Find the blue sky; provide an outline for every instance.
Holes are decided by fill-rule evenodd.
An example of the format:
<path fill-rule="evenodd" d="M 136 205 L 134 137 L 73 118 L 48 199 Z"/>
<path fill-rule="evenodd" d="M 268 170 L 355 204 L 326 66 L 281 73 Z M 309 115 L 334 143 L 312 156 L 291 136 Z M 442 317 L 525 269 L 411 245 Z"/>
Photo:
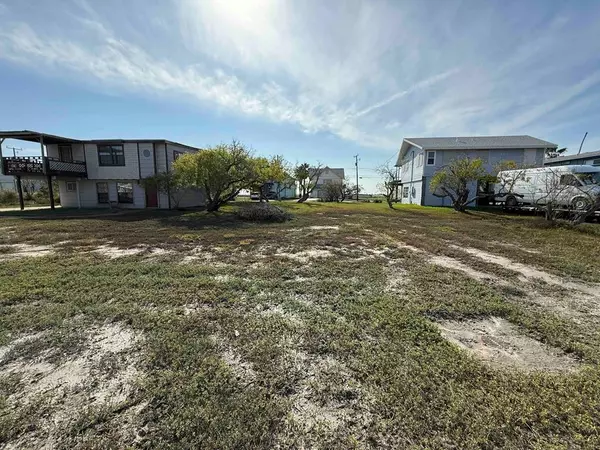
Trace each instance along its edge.
<path fill-rule="evenodd" d="M 585 131 L 590 132 L 584 150 L 600 150 L 600 1 L 452 1 L 432 0 L 416 2 L 381 1 L 173 0 L 0 0 L 0 129 L 31 129 L 81 138 L 165 138 L 203 147 L 238 138 L 262 154 L 283 154 L 291 161 L 321 162 L 353 173 L 353 154 L 360 154 L 364 187 L 372 192 L 377 181 L 371 169 L 393 157 L 403 137 L 508 134 L 530 134 L 576 151 Z"/>

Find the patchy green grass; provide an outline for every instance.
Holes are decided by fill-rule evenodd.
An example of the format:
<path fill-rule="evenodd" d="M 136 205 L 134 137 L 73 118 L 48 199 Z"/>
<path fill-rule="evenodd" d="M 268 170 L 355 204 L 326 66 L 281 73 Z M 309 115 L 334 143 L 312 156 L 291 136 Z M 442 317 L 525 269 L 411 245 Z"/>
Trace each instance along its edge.
<path fill-rule="evenodd" d="M 543 227 L 535 217 L 502 215 L 483 211 L 461 216 L 448 209 L 364 203 L 352 204 L 273 202 L 296 216 L 290 223 L 256 224 L 236 220 L 234 204 L 217 213 L 147 212 L 89 217 L 74 215 L 53 220 L 7 217 L 0 219 L 0 397 L 0 443 L 29 448 L 48 444 L 60 448 L 392 448 L 599 447 L 600 418 L 600 267 L 596 263 L 600 237 L 593 224 L 581 230 Z M 462 323 L 463 333 L 455 340 L 445 338 L 440 329 Z"/>

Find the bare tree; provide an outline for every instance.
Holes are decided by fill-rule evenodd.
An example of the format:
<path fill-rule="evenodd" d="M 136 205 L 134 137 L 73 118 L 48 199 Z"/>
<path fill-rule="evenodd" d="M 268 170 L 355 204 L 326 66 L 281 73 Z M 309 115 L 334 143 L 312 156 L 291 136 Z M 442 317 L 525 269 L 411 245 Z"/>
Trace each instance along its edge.
<path fill-rule="evenodd" d="M 294 176 L 298 183 L 300 188 L 300 197 L 297 203 L 302 203 L 306 201 L 318 184 L 320 178 L 325 168 L 320 163 L 316 167 L 312 167 L 307 163 L 301 163 L 294 168 Z"/>
<path fill-rule="evenodd" d="M 378 188 L 383 194 L 389 207 L 389 208 L 393 209 L 393 201 L 395 192 L 397 187 L 396 172 L 396 168 L 390 165 L 389 161 L 388 163 L 382 165 L 377 168 L 377 172 L 382 176 L 383 180 L 382 182 L 378 184 Z"/>
<path fill-rule="evenodd" d="M 352 187 L 349 186 L 347 179 L 327 182 L 322 185 L 320 192 L 320 200 L 328 202 L 343 202 L 351 193 Z"/>
<path fill-rule="evenodd" d="M 566 220 L 574 225 L 582 224 L 597 211 L 600 210 L 600 188 L 598 184 L 600 180 L 596 179 L 593 174 L 561 172 L 548 167 L 537 175 L 542 178 L 536 181 L 544 187 L 544 192 L 540 193 L 535 200 L 536 207 L 544 213 L 546 220 L 553 222 L 559 219 Z"/>

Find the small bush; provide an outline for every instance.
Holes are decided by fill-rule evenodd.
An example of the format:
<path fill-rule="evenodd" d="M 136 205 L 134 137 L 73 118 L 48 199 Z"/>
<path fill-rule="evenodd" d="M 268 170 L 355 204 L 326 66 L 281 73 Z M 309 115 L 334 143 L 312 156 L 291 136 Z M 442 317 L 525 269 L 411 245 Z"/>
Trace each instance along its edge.
<path fill-rule="evenodd" d="M 375 199 L 374 198 L 373 203 L 382 203 L 382 199 Z"/>
<path fill-rule="evenodd" d="M 239 219 L 243 220 L 261 222 L 284 222 L 292 218 L 291 214 L 276 206 L 266 203 L 258 203 L 256 204 L 252 204 L 241 206 L 237 211 L 237 215 Z"/>
<path fill-rule="evenodd" d="M 37 191 L 32 194 L 32 200 L 37 204 L 49 204 L 49 195 L 47 191 L 45 192 L 41 191 Z"/>
<path fill-rule="evenodd" d="M 15 191 L 9 190 L 0 190 L 0 204 L 4 205 L 8 205 L 17 204 L 19 200 L 18 199 L 18 195 Z"/>

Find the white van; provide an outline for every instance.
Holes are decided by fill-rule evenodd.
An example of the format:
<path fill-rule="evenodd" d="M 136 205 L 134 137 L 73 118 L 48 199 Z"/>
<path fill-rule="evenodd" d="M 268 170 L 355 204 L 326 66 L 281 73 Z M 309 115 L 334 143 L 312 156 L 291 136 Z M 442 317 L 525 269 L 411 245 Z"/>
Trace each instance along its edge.
<path fill-rule="evenodd" d="M 498 173 L 494 191 L 496 195 L 496 201 L 502 203 L 507 207 L 516 207 L 520 205 L 544 205 L 550 201 L 566 208 L 577 209 L 586 209 L 591 203 L 595 203 L 600 195 L 600 167 L 585 165 L 567 165 L 563 166 L 548 166 L 539 168 L 502 171 Z"/>

